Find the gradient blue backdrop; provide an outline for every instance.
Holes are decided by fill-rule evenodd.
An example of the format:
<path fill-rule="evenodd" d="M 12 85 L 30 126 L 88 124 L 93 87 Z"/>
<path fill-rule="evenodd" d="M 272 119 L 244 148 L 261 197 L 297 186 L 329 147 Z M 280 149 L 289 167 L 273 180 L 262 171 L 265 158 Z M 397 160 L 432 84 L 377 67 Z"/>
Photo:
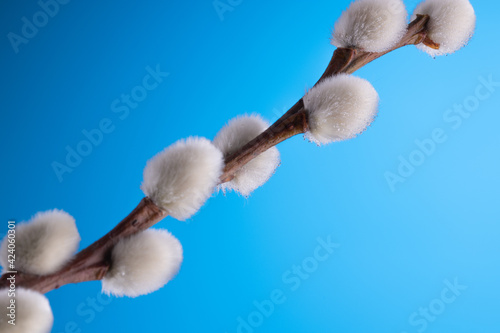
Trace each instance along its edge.
<path fill-rule="evenodd" d="M 411 46 L 375 61 L 356 74 L 371 81 L 381 96 L 380 114 L 370 129 L 357 139 L 319 148 L 298 136 L 280 145 L 282 164 L 270 181 L 247 200 L 233 193 L 216 195 L 187 223 L 167 218 L 157 226 L 169 229 L 182 242 L 186 256 L 179 275 L 159 292 L 135 299 L 98 297 L 101 286 L 97 282 L 66 286 L 48 294 L 55 316 L 54 332 L 237 332 L 239 319 L 260 320 L 254 301 L 266 303 L 274 289 L 283 291 L 285 299 L 253 332 L 498 332 L 500 328 L 500 229 L 499 124 L 500 86 L 490 87 L 489 96 L 473 106 L 481 78 L 500 81 L 498 33 L 498 4 L 492 1 L 472 1 L 478 16 L 477 32 L 468 47 L 456 54 L 435 60 Z M 64 209 L 76 218 L 84 247 L 103 235 L 134 208 L 143 195 L 139 188 L 146 160 L 174 141 L 194 134 L 211 138 L 231 117 L 256 111 L 273 122 L 313 85 L 324 69 L 334 49 L 329 43 L 330 30 L 349 1 L 221 1 L 229 6 L 220 17 L 211 0 L 201 1 L 116 1 L 98 2 L 72 1 L 60 6 L 59 11 L 15 52 L 7 36 L 10 32 L 20 35 L 25 16 L 31 23 L 42 7 L 34 1 L 2 1 L 0 5 L 1 43 L 1 213 L 0 236 L 6 233 L 8 219 L 27 220 L 36 212 L 54 208 Z M 426 140 L 439 127 L 448 138 L 403 182 L 392 191 L 385 178 L 387 172 L 397 173 L 400 157 L 408 158 L 418 148 L 414 140 Z M 73 149 L 86 138 L 81 131 L 96 129 L 104 118 L 110 120 L 113 128 L 80 164 L 58 180 L 52 162 L 65 163 L 67 145 Z M 141 84 L 149 66 L 170 74 L 127 114 L 115 113 L 111 103 Z M 326 260 L 318 264 L 294 292 L 289 277 L 293 265 L 310 264 L 320 238 L 329 238 L 340 245 Z M 447 110 L 464 103 L 475 109 L 468 118 L 451 120 Z M 468 288 L 457 292 L 453 302 L 443 303 L 440 296 L 451 297 L 445 282 L 456 283 Z M 427 319 L 417 312 L 430 306 L 439 314 Z M 418 1 L 405 1 L 411 11 Z"/>

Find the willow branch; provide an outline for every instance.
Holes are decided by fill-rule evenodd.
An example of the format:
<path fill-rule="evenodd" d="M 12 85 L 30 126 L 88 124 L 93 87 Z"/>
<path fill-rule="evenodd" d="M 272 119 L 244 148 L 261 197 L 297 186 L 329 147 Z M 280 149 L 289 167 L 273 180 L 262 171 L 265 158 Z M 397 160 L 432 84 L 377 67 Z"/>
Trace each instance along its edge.
<path fill-rule="evenodd" d="M 71 261 L 58 271 L 50 275 L 40 276 L 20 272 L 16 274 L 16 286 L 32 289 L 40 292 L 45 293 L 64 285 L 102 279 L 110 268 L 112 247 L 120 240 L 149 228 L 167 216 L 166 212 L 154 204 L 147 196 L 139 204 L 136 208 L 107 234 L 77 254 Z M 237 151 L 225 157 L 225 167 L 219 183 L 230 181 L 241 167 L 266 150 L 293 136 L 307 132 L 308 126 L 307 112 L 302 98 L 263 133 Z M 422 43 L 431 47 L 438 48 L 440 47 L 427 37 L 426 28 L 429 17 L 419 15 L 414 21 L 409 24 L 407 32 L 400 42 L 388 51 L 378 53 L 368 52 L 356 49 L 340 48 L 336 49 L 329 64 L 321 77 L 316 84 L 329 77 L 342 73 L 350 74 L 361 68 L 372 61 L 388 53 L 404 46 Z M 11 274 L 4 274 L 0 279 L 0 288 L 6 288 L 10 284 L 7 279 Z"/>
<path fill-rule="evenodd" d="M 32 289 L 44 293 L 58 288 L 63 285 L 88 281 L 101 280 L 109 269 L 111 249 L 121 239 L 135 234 L 152 226 L 167 216 L 167 213 L 159 208 L 148 198 L 144 198 L 134 210 L 108 233 L 104 236 L 80 252 L 68 263 L 61 269 L 53 274 L 41 276 L 19 272 L 16 277 L 16 286 Z M 0 288 L 7 287 L 9 284 L 6 278 L 11 274 L 5 274 L 0 281 Z"/>
<path fill-rule="evenodd" d="M 221 183 L 230 181 L 239 168 L 247 163 L 256 156 L 279 143 L 293 136 L 307 132 L 308 128 L 307 115 L 307 111 L 304 107 L 303 99 L 302 98 L 293 106 L 279 119 L 270 127 L 260 135 L 239 150 L 226 157 L 226 166 L 221 177 Z M 431 41 L 427 36 L 426 26 L 429 19 L 428 15 L 417 15 L 417 18 L 409 24 L 407 32 L 401 40 L 392 48 L 384 52 L 366 52 L 361 50 L 346 48 L 340 48 L 336 49 L 327 68 L 315 85 L 327 78 L 341 73 L 351 74 L 371 62 L 388 53 L 405 46 L 418 44 L 424 42 L 426 45 L 439 48 L 439 45 Z"/>

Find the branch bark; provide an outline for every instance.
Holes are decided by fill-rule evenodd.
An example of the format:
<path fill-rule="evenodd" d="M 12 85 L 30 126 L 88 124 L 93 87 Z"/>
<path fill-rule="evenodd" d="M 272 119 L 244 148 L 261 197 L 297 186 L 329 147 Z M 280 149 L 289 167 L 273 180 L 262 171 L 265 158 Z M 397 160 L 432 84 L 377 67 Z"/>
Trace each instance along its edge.
<path fill-rule="evenodd" d="M 18 272 L 16 276 L 16 286 L 35 290 L 44 293 L 68 284 L 102 279 L 110 268 L 112 248 L 119 240 L 130 236 L 149 228 L 166 217 L 167 213 L 155 205 L 147 196 L 139 204 L 136 208 L 107 234 L 77 254 L 73 259 L 57 272 L 49 275 L 41 276 Z M 232 180 L 237 170 L 264 151 L 293 136 L 307 132 L 308 126 L 307 113 L 302 98 L 279 119 L 264 132 L 239 150 L 225 157 L 225 168 L 220 179 L 220 184 Z M 439 48 L 439 46 L 427 37 L 426 28 L 429 17 L 419 15 L 414 21 L 409 24 L 407 32 L 400 42 L 392 48 L 384 52 L 376 53 L 354 49 L 340 48 L 336 49 L 329 64 L 321 77 L 316 84 L 331 76 L 343 73 L 351 74 L 372 61 L 388 53 L 404 46 L 422 43 L 431 47 Z M 0 288 L 8 288 L 10 283 L 7 279 L 10 274 L 4 274 L 0 279 Z"/>
<path fill-rule="evenodd" d="M 303 99 L 302 98 L 271 126 L 259 136 L 237 151 L 226 157 L 226 166 L 221 177 L 221 183 L 231 180 L 238 169 L 250 161 L 254 157 L 281 142 L 295 135 L 304 133 L 308 131 L 307 120 L 307 110 L 304 109 Z M 345 48 L 339 48 L 334 51 L 332 58 L 325 71 L 315 85 L 327 78 L 342 73 L 351 74 L 371 62 L 388 53 L 405 46 L 418 44 L 425 41 L 431 43 L 435 46 L 440 46 L 431 41 L 427 36 L 426 26 L 430 16 L 424 15 L 417 15 L 417 18 L 409 24 L 407 32 L 401 40 L 392 48 L 384 52 L 366 52 L 361 50 Z"/>
<path fill-rule="evenodd" d="M 18 272 L 16 275 L 16 287 L 21 287 L 35 290 L 44 293 L 58 288 L 63 285 L 88 281 L 101 280 L 109 269 L 110 263 L 111 250 L 116 243 L 121 239 L 135 234 L 152 226 L 167 216 L 167 213 L 158 207 L 148 198 L 144 198 L 134 210 L 108 233 L 104 236 L 77 254 L 74 258 L 58 271 L 52 274 L 42 276 Z M 4 274 L 0 280 L 0 288 L 8 287 L 10 283 L 6 279 L 11 274 Z"/>

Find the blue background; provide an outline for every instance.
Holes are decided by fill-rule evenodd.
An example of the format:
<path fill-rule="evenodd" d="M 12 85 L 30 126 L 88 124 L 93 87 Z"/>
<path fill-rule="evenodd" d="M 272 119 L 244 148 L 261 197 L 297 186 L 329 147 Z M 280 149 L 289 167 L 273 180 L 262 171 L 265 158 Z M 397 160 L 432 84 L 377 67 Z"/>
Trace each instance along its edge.
<path fill-rule="evenodd" d="M 156 226 L 169 229 L 183 244 L 185 257 L 179 276 L 158 292 L 135 299 L 98 297 L 101 286 L 96 282 L 65 286 L 48 294 L 55 316 L 54 332 L 238 332 L 238 320 L 264 319 L 253 329 L 239 332 L 498 332 L 500 328 L 500 225 L 499 126 L 500 87 L 494 87 L 465 120 L 445 120 L 454 104 L 474 103 L 480 77 L 500 82 L 497 4 L 492 1 L 472 1 L 478 17 L 476 34 L 468 47 L 453 55 L 435 60 L 411 46 L 398 50 L 363 68 L 356 74 L 371 81 L 381 96 L 380 114 L 366 133 L 351 141 L 318 147 L 297 136 L 279 146 L 283 163 L 269 182 L 247 199 L 232 193 L 215 195 L 188 223 L 167 218 Z M 139 188 L 146 160 L 173 142 L 191 135 L 211 137 L 232 117 L 256 111 L 273 122 L 319 79 L 335 48 L 329 44 L 330 30 L 349 1 L 232 1 L 231 10 L 219 16 L 211 0 L 202 1 L 102 2 L 72 1 L 59 7 L 59 12 L 15 53 L 7 37 L 9 31 L 20 35 L 24 16 L 31 20 L 41 7 L 34 1 L 1 1 L 1 116 L 0 123 L 2 204 L 0 234 L 6 234 L 8 219 L 26 220 L 37 212 L 58 207 L 76 217 L 84 248 L 104 234 L 133 209 L 143 196 Z M 414 141 L 431 138 L 433 130 L 442 128 L 447 138 L 407 179 L 391 188 L 386 180 L 386 172 L 397 173 L 401 156 L 406 159 L 419 148 Z M 65 163 L 67 145 L 73 149 L 86 138 L 81 131 L 95 129 L 107 117 L 114 128 L 78 165 L 58 179 L 52 167 L 53 162 Z M 147 66 L 170 74 L 121 120 L 110 104 L 139 85 L 147 74 Z M 294 265 L 310 264 L 319 240 L 329 238 L 340 245 L 326 260 L 319 263 L 295 291 L 286 277 Z M 285 302 L 276 305 L 268 317 L 259 316 L 254 301 L 265 303 L 276 288 L 284 293 Z M 442 303 L 441 295 L 454 280 L 468 289 L 459 291 L 451 304 Z M 431 306 L 439 313 L 430 320 L 418 314 L 419 309 Z M 411 12 L 418 1 L 405 1 Z"/>

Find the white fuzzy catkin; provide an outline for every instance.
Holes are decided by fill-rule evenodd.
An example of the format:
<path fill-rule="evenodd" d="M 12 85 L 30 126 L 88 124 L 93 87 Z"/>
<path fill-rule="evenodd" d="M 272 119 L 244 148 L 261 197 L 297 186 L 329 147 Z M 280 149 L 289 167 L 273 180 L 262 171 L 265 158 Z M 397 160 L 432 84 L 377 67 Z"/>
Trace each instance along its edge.
<path fill-rule="evenodd" d="M 401 40 L 407 29 L 407 18 L 408 14 L 404 4 L 401 0 L 357 0 L 351 4 L 349 8 L 343 12 L 341 16 L 335 25 L 332 40 L 332 44 L 338 47 L 354 48 L 363 50 L 369 52 L 382 52 L 388 50 Z"/>
<path fill-rule="evenodd" d="M 417 45 L 418 48 L 434 57 L 453 53 L 460 49 L 468 43 L 474 32 L 476 23 L 476 17 L 474 9 L 468 0 L 426 0 L 418 5 L 413 14 L 412 19 L 415 19 L 417 14 L 425 15 L 426 14 L 430 16 L 428 24 L 428 37 L 436 43 L 440 44 L 440 48 L 437 50 L 431 48 L 421 43 Z"/>
<path fill-rule="evenodd" d="M 204 138 L 191 137 L 186 140 L 181 140 L 168 147 L 148 161 L 143 174 L 143 182 L 141 188 L 145 194 L 151 198 L 155 204 L 167 211 L 169 215 L 180 220 L 186 220 L 199 210 L 212 193 L 218 182 L 224 166 L 223 155 L 210 141 Z"/>
<path fill-rule="evenodd" d="M 135 297 L 151 293 L 161 288 L 177 274 L 183 259 L 183 251 L 180 242 L 171 234 L 167 230 L 149 229 L 140 233 L 119 241 L 112 250 L 111 267 L 102 281 L 102 288 L 104 293 L 122 296 Z"/>
<path fill-rule="evenodd" d="M 256 189 L 264 184 L 274 173 L 280 162 L 280 155 L 277 147 L 273 147 L 259 155 L 238 170 L 234 177 L 231 181 L 221 184 L 220 187 L 223 191 L 230 190 L 234 190 L 247 197 Z M 255 138 L 270 126 L 258 115 L 246 115 L 233 119 L 219 131 L 213 141 L 214 145 L 222 151 L 225 155 L 233 153 Z"/>
<path fill-rule="evenodd" d="M 30 221 L 17 224 L 15 231 L 15 269 L 19 271 L 40 275 L 45 275 L 50 274 L 58 270 L 71 258 L 78 248 L 80 240 L 80 236 L 77 229 L 74 218 L 67 213 L 61 210 L 51 210 L 49 211 L 37 213 Z M 7 234 L 0 246 L 0 263 L 5 270 L 8 270 L 9 239 Z"/>
<path fill-rule="evenodd" d="M 350 139 L 361 133 L 370 125 L 377 113 L 379 97 L 377 93 L 371 84 L 365 80 L 351 75 L 341 74 L 326 79 L 314 87 L 305 95 L 303 99 L 305 107 L 309 114 L 309 130 L 306 134 L 307 137 L 318 144 L 323 144 Z"/>
<path fill-rule="evenodd" d="M 9 289 L 0 289 L 0 306 L 1 310 L 0 323 L 0 332 L 5 333 L 50 333 L 53 323 L 53 314 L 49 302 L 45 296 L 37 292 L 31 290 L 20 288 L 16 288 L 15 297 L 9 297 Z M 10 311 L 9 307 L 12 299 L 15 299 L 15 325 L 11 325 L 9 322 L 12 318 L 9 317 Z"/>

